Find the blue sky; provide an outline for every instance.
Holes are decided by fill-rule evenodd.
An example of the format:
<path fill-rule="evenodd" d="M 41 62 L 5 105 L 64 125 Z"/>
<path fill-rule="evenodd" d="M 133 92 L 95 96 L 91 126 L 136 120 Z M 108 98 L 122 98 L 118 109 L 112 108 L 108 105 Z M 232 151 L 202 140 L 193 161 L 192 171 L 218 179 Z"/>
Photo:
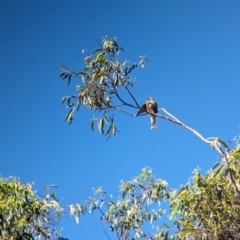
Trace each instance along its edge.
<path fill-rule="evenodd" d="M 151 167 L 157 177 L 167 180 L 170 186 L 175 188 L 187 182 L 193 169 L 199 166 L 204 174 L 218 159 L 217 154 L 209 147 L 183 128 L 158 118 L 158 129 L 151 132 L 148 117 L 131 118 L 121 114 L 117 115 L 116 124 L 120 131 L 119 138 L 108 141 L 96 131 L 92 132 L 87 123 L 94 113 L 83 109 L 76 114 L 71 126 L 63 121 L 67 109 L 60 104 L 62 96 L 73 93 L 78 80 L 74 80 L 69 88 L 58 79 L 59 73 L 57 68 L 62 64 L 78 71 L 83 67 L 83 56 L 81 51 L 84 47 L 90 52 L 99 46 L 95 40 L 107 35 L 116 37 L 125 50 L 123 57 L 133 62 L 138 60 L 139 55 L 146 55 L 148 59 L 145 69 L 133 71 L 132 76 L 137 77 L 137 84 L 132 90 L 139 103 L 143 103 L 147 97 L 152 96 L 158 103 L 159 107 L 163 107 L 184 122 L 199 131 L 206 137 L 219 136 L 226 140 L 232 140 L 234 136 L 239 135 L 240 115 L 239 109 L 240 95 L 240 2 L 236 0 L 226 1 L 221 0 L 205 1 L 178 0 L 164 1 L 160 0 L 142 1 L 91 0 L 87 1 L 68 0 L 44 0 L 26 1 L 11 0 L 0 2 L 0 68 L 1 76 L 0 101 L 1 105 L 0 126 L 0 172 L 2 176 L 18 176 L 25 182 L 35 182 L 35 188 L 42 193 L 44 185 L 55 184 L 59 186 L 57 194 L 63 205 L 74 202 L 82 202 L 92 194 L 92 187 L 103 186 L 109 193 L 118 193 L 118 186 L 121 179 L 130 179 L 138 174 L 145 165 Z M 106 239 L 97 216 L 93 216 L 80 219 L 80 224 L 76 225 L 73 219 L 64 219 L 63 235 L 72 240 L 79 239 Z"/>

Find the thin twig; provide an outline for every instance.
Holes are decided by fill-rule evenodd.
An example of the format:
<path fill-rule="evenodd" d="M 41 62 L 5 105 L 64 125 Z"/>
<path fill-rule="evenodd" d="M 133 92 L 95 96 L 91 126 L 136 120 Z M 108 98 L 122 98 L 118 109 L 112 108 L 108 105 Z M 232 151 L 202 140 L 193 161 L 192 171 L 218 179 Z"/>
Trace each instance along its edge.
<path fill-rule="evenodd" d="M 115 93 L 117 97 L 121 102 L 127 106 L 132 107 L 137 109 L 139 108 L 135 106 L 124 101 L 119 95 L 117 91 Z"/>
<path fill-rule="evenodd" d="M 109 240 L 111 240 L 111 239 L 104 228 L 102 224 L 101 225 L 101 226 L 106 236 Z"/>
<path fill-rule="evenodd" d="M 140 107 L 140 106 L 134 97 L 131 92 L 126 85 L 125 87 L 132 98 L 138 107 L 139 109 Z"/>
<path fill-rule="evenodd" d="M 111 107 L 118 111 L 123 112 L 123 113 L 133 117 L 135 116 L 135 114 L 131 114 L 123 110 L 118 108 L 115 106 Z"/>
<path fill-rule="evenodd" d="M 99 45 L 101 48 L 102 46 L 102 45 L 98 40 L 95 35 L 94 37 L 96 41 Z"/>
<path fill-rule="evenodd" d="M 114 82 L 111 76 L 108 75 L 107 77 L 111 80 L 112 84 L 113 89 L 114 87 L 114 92 L 118 99 L 124 104 L 130 107 L 137 108 L 137 109 L 140 107 L 137 107 L 131 104 L 124 101 L 120 96 L 113 82 Z"/>

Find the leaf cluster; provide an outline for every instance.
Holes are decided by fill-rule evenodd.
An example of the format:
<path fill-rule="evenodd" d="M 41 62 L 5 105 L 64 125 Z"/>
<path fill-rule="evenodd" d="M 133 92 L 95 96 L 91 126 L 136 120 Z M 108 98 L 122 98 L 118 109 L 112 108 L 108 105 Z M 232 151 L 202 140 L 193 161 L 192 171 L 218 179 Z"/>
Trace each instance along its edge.
<path fill-rule="evenodd" d="M 234 186 L 230 173 L 234 176 L 234 180 L 239 188 L 240 184 L 240 167 L 239 163 L 240 157 L 240 147 L 236 147 L 230 154 L 229 159 L 229 165 L 222 163 L 218 163 L 205 175 L 201 175 L 198 170 L 195 173 L 190 182 L 181 189 L 171 201 L 171 215 L 170 219 L 175 219 L 175 224 L 177 224 L 180 230 L 179 235 L 182 239 L 240 239 L 240 197 Z"/>
<path fill-rule="evenodd" d="M 113 114 L 115 110 L 125 111 L 118 107 L 129 106 L 135 108 L 139 108 L 139 106 L 129 89 L 129 86 L 134 86 L 134 81 L 130 76 L 130 74 L 139 64 L 142 68 L 147 60 L 144 55 L 138 63 L 129 63 L 129 61 L 119 61 L 119 55 L 123 49 L 117 42 L 115 38 L 111 38 L 105 37 L 99 47 L 93 53 L 86 56 L 84 60 L 84 68 L 80 71 L 71 71 L 64 67 L 60 67 L 60 78 L 63 80 L 67 80 L 69 85 L 73 76 L 78 77 L 80 81 L 76 88 L 77 93 L 62 98 L 62 104 L 66 103 L 69 110 L 65 117 L 66 120 L 71 124 L 74 118 L 74 112 L 82 106 L 91 110 L 96 111 L 101 113 L 100 117 L 96 119 L 94 117 L 89 123 L 92 129 L 94 129 L 94 123 L 98 120 L 98 128 L 101 134 L 104 134 L 104 122 L 109 125 L 105 134 L 108 138 L 112 135 L 117 136 L 117 130 L 114 121 L 114 116 Z M 133 102 L 127 102 L 120 96 L 120 89 L 124 89 L 130 96 Z"/>
<path fill-rule="evenodd" d="M 129 181 L 122 181 L 120 187 L 121 197 L 116 198 L 112 195 L 108 196 L 101 187 L 94 190 L 94 197 L 88 198 L 85 205 L 73 204 L 69 206 L 71 212 L 75 217 L 77 221 L 79 216 L 88 212 L 99 211 L 101 214 L 101 220 L 109 224 L 111 231 L 117 232 L 118 239 L 136 239 L 140 238 L 147 239 L 161 239 L 158 237 L 167 237 L 169 227 L 165 224 L 157 228 L 155 233 L 150 236 L 147 231 L 145 231 L 147 223 L 153 226 L 153 223 L 158 221 L 165 212 L 160 206 L 160 203 L 169 199 L 169 194 L 167 190 L 167 183 L 164 181 L 153 176 L 152 171 L 150 168 L 145 167 L 138 176 Z"/>
<path fill-rule="evenodd" d="M 56 198 L 54 193 L 46 194 L 43 198 L 38 197 L 31 184 L 23 184 L 18 179 L 14 178 L 5 179 L 0 176 L 0 240 L 22 240 L 45 239 L 51 239 L 51 235 L 60 239 L 60 234 L 56 227 L 57 224 L 61 218 L 63 210 L 60 206 Z"/>

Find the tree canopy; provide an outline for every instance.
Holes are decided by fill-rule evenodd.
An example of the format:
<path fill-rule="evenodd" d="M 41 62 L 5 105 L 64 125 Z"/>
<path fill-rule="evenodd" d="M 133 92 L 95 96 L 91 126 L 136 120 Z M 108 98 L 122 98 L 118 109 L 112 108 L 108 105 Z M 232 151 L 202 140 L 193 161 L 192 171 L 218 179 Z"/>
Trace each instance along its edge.
<path fill-rule="evenodd" d="M 144 55 L 138 63 L 130 63 L 126 60 L 121 60 L 119 56 L 123 49 L 117 42 L 116 38 L 105 37 L 99 47 L 92 54 L 88 54 L 85 58 L 84 67 L 81 71 L 75 71 L 62 67 L 59 75 L 62 80 L 67 79 L 69 85 L 73 75 L 80 79 L 76 94 L 63 97 L 62 103 L 67 102 L 69 110 L 65 118 L 71 124 L 75 111 L 79 109 L 82 104 L 90 110 L 99 112 L 99 118 L 90 119 L 90 125 L 94 130 L 94 123 L 97 122 L 100 133 L 107 135 L 107 140 L 111 135 L 118 136 L 113 112 L 118 111 L 132 117 L 136 117 L 136 109 L 141 113 L 157 116 L 180 126 L 192 133 L 215 150 L 220 156 L 219 162 L 203 175 L 196 169 L 189 182 L 178 190 L 168 189 L 166 181 L 156 178 L 150 168 L 145 167 L 138 176 L 129 181 L 121 182 L 120 188 L 121 196 L 115 199 L 101 188 L 96 189 L 92 198 L 87 199 L 86 204 L 70 204 L 70 211 L 77 221 L 80 215 L 88 212 L 99 211 L 101 215 L 101 220 L 109 224 L 112 231 L 116 232 L 118 239 L 124 240 L 139 239 L 238 239 L 240 235 L 239 220 L 240 179 L 239 172 L 240 147 L 238 143 L 231 149 L 226 142 L 217 137 L 205 138 L 198 132 L 181 121 L 163 108 L 158 109 L 162 114 L 150 112 L 147 108 L 141 107 L 129 88 L 134 86 L 135 80 L 129 75 L 138 66 L 143 67 L 147 60 Z M 152 208 L 152 204 L 166 202 L 168 206 L 169 221 L 172 221 L 173 227 L 161 221 L 159 226 L 159 220 L 165 213 L 161 206 L 156 205 Z M 153 226 L 153 232 L 146 231 L 146 222 Z M 106 125 L 104 123 L 109 124 L 105 134 L 104 130 Z M 134 113 L 129 109 L 134 108 Z M 131 101 L 126 100 L 130 97 Z"/>
<path fill-rule="evenodd" d="M 112 135 L 117 136 L 117 129 L 114 120 L 114 111 L 120 111 L 131 116 L 135 116 L 136 110 L 140 108 L 140 106 L 130 90 L 130 87 L 133 87 L 135 83 L 135 79 L 130 77 L 130 73 L 138 66 L 143 68 L 147 60 L 145 56 L 141 56 L 139 63 L 130 63 L 128 60 L 120 61 L 119 56 L 123 48 L 117 43 L 116 38 L 109 38 L 106 36 L 103 40 L 102 44 L 91 54 L 88 54 L 84 59 L 84 68 L 80 71 L 69 70 L 68 68 L 62 66 L 60 69 L 60 78 L 63 80 L 67 80 L 69 85 L 73 76 L 79 77 L 80 81 L 76 88 L 77 93 L 62 98 L 62 103 L 66 103 L 69 109 L 69 110 L 65 118 L 69 123 L 72 123 L 75 111 L 79 109 L 83 104 L 87 108 L 101 113 L 99 118 L 90 120 L 89 124 L 93 130 L 94 128 L 94 123 L 98 121 L 98 128 L 101 134 L 105 134 L 108 138 Z M 122 90 L 130 96 L 131 101 L 123 99 L 122 94 Z M 133 113 L 126 111 L 126 107 L 134 108 L 135 112 Z M 110 126 L 105 130 L 107 124 Z"/>
<path fill-rule="evenodd" d="M 19 179 L 15 178 L 4 178 L 0 177 L 0 240 L 22 240 L 45 239 L 49 239 L 53 236 L 59 239 L 65 239 L 60 237 L 60 233 L 57 228 L 57 224 L 61 219 L 63 214 L 63 210 L 55 196 L 54 192 L 46 194 L 47 195 L 41 197 L 32 188 L 32 184 L 27 184 L 21 183 Z"/>

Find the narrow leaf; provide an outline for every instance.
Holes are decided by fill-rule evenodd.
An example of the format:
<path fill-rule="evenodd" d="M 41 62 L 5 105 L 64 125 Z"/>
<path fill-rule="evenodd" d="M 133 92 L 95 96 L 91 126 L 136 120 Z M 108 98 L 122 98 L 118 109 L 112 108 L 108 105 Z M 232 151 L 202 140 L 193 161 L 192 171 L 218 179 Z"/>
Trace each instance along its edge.
<path fill-rule="evenodd" d="M 93 131 L 94 129 L 94 120 L 90 120 L 89 123 L 90 126 Z"/>
<path fill-rule="evenodd" d="M 62 80 L 66 79 L 69 75 L 67 72 L 66 74 L 62 79 Z"/>
<path fill-rule="evenodd" d="M 77 102 L 77 110 L 78 110 L 81 104 L 82 100 L 80 94 Z"/>
<path fill-rule="evenodd" d="M 219 168 L 217 167 L 221 164 L 220 163 L 216 163 L 212 168 L 213 172 L 216 168 Z"/>
<path fill-rule="evenodd" d="M 68 79 L 68 87 L 69 85 L 71 80 L 72 74 L 69 74 Z"/>
<path fill-rule="evenodd" d="M 66 102 L 67 97 L 63 97 L 62 100 L 62 104 L 64 104 L 65 100 Z"/>
<path fill-rule="evenodd" d="M 66 121 L 73 110 L 74 109 L 70 109 L 68 113 L 66 115 L 64 121 Z"/>
<path fill-rule="evenodd" d="M 63 77 L 66 73 L 67 72 L 61 72 L 59 78 Z"/>
<path fill-rule="evenodd" d="M 103 118 L 100 118 L 98 122 L 98 128 L 101 134 L 105 133 L 103 131 L 104 123 Z"/>
<path fill-rule="evenodd" d="M 103 51 L 103 49 L 101 48 L 96 49 L 93 53 L 93 55 L 97 53 L 98 52 Z"/>

